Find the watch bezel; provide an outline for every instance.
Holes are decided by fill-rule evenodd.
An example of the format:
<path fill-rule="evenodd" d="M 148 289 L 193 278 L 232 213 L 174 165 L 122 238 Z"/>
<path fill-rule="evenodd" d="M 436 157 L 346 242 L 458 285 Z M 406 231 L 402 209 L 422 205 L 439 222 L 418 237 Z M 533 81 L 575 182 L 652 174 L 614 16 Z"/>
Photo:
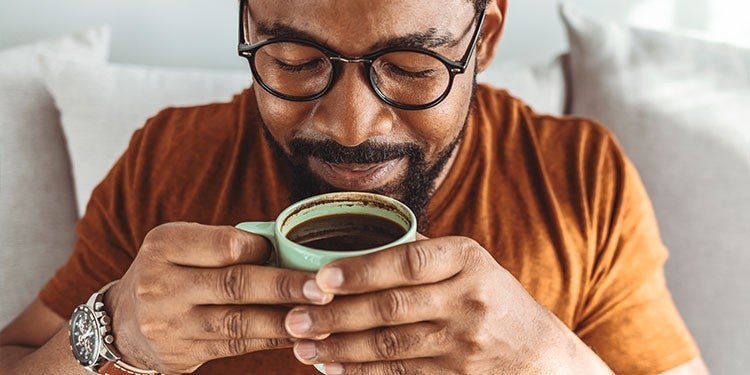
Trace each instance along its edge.
<path fill-rule="evenodd" d="M 69 323 L 69 330 L 70 328 L 69 339 L 70 347 L 76 361 L 84 367 L 91 368 L 97 364 L 100 361 L 103 343 L 100 333 L 100 324 L 97 318 L 96 313 L 92 308 L 87 305 L 80 305 L 74 310 Z M 93 336 L 94 348 L 88 362 L 80 352 L 75 342 L 76 338 L 74 333 L 79 331 L 76 325 L 77 316 L 85 315 L 86 318 L 92 322 L 95 332 Z"/>

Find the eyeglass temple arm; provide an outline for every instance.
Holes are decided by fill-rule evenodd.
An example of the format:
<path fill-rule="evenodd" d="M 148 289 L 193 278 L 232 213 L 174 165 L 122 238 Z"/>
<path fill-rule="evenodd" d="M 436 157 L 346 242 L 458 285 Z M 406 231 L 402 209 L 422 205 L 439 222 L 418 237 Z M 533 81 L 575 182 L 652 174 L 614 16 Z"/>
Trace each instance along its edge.
<path fill-rule="evenodd" d="M 486 5 L 481 11 L 476 29 L 472 39 L 472 43 L 469 49 L 461 60 L 464 69 L 465 69 L 469 61 L 477 46 L 482 27 L 485 19 L 486 9 Z"/>

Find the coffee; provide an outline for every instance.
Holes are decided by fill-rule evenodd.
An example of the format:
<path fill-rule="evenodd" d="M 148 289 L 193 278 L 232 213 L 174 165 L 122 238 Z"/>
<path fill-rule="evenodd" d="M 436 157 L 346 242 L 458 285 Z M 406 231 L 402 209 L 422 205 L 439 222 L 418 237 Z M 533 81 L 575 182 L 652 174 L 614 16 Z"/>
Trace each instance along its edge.
<path fill-rule="evenodd" d="M 299 224 L 290 230 L 286 236 L 289 240 L 308 247 L 322 250 L 337 251 L 349 251 L 371 249 L 385 245 L 397 240 L 406 234 L 406 230 L 400 225 L 395 222 L 383 217 L 367 214 L 338 214 L 314 218 Z"/>

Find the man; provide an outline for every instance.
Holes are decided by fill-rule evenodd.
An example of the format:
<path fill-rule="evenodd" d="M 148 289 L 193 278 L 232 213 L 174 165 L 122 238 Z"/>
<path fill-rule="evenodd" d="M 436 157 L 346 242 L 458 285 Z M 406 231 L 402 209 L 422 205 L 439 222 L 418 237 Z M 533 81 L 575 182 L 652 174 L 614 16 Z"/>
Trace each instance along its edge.
<path fill-rule="evenodd" d="M 635 171 L 606 130 L 583 119 L 542 117 L 505 92 L 475 84 L 475 74 L 489 65 L 502 30 L 507 3 L 457 0 L 413 1 L 297 1 L 241 3 L 240 54 L 248 58 L 256 84 L 229 103 L 163 111 L 135 134 L 127 151 L 94 193 L 77 230 L 80 238 L 71 259 L 42 290 L 37 301 L 2 332 L 3 373 L 86 373 L 70 352 L 69 341 L 79 361 L 104 373 L 146 373 L 147 369 L 165 373 L 310 373 L 317 362 L 327 374 L 388 373 L 705 373 L 705 367 L 666 290 L 662 267 L 666 257 L 649 202 Z M 330 264 L 314 274 L 264 266 L 272 251 L 265 239 L 231 227 L 245 220 L 270 220 L 294 200 L 331 190 L 367 190 L 389 195 L 406 202 L 419 216 L 423 238 L 412 244 Z M 109 316 L 88 323 L 75 314 L 70 330 L 65 320 L 101 286 L 120 279 L 102 294 L 94 294 L 89 304 Z M 99 336 L 121 356 L 97 360 L 87 343 Z M 111 327 L 113 335 L 84 328 L 86 324 Z"/>

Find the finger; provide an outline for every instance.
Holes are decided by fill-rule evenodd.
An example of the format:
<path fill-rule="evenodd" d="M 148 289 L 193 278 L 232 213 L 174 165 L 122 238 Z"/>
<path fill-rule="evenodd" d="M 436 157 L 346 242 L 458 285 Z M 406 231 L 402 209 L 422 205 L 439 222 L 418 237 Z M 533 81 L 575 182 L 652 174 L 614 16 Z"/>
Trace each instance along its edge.
<path fill-rule="evenodd" d="M 322 290 L 336 294 L 356 294 L 402 286 L 432 283 L 447 279 L 459 273 L 481 247 L 472 240 L 462 237 L 445 237 L 413 242 L 370 254 L 337 260 L 326 265 L 316 274 L 316 281 Z"/>
<path fill-rule="evenodd" d="M 279 338 L 272 339 L 242 339 L 220 340 L 210 340 L 196 341 L 194 345 L 197 359 L 203 362 L 219 358 L 232 357 L 263 350 L 287 348 L 292 348 L 294 343 L 291 339 Z"/>
<path fill-rule="evenodd" d="M 211 226 L 192 223 L 169 223 L 158 226 L 148 233 L 141 248 L 141 252 L 174 264 L 199 267 L 220 267 L 237 264 L 259 264 L 265 262 L 270 256 L 272 252 L 271 244 L 263 237 L 228 226 Z"/>
<path fill-rule="evenodd" d="M 430 358 L 420 358 L 416 359 L 362 363 L 327 363 L 323 364 L 324 370 L 327 375 L 354 374 L 380 375 L 403 374 L 428 375 L 437 374 L 454 373 L 446 371 L 445 367 L 436 361 Z"/>
<path fill-rule="evenodd" d="M 446 285 L 432 284 L 433 285 L 397 288 L 360 295 L 337 298 L 328 304 L 320 306 L 305 305 L 296 307 L 289 312 L 285 320 L 285 328 L 292 336 L 300 338 L 313 338 L 327 333 L 360 331 L 377 327 L 398 325 L 423 321 L 434 321 L 443 319 L 449 310 L 449 303 L 452 294 L 446 289 Z"/>
<path fill-rule="evenodd" d="M 224 306 L 195 306 L 183 321 L 182 337 L 186 339 L 210 340 L 249 339 L 272 338 L 291 338 L 284 327 L 284 320 L 289 308 L 278 306 L 262 306 L 246 305 Z"/>
<path fill-rule="evenodd" d="M 424 235 L 420 233 L 416 233 L 416 240 L 423 240 L 430 239 Z"/>
<path fill-rule="evenodd" d="M 341 363 L 386 361 L 441 356 L 450 352 L 453 348 L 448 346 L 445 336 L 445 332 L 440 325 L 428 322 L 423 322 L 414 324 L 380 328 L 358 332 L 332 335 L 323 341 L 301 340 L 294 344 L 294 354 L 300 362 L 307 364 L 335 362 Z"/>
<path fill-rule="evenodd" d="M 222 268 L 182 268 L 174 282 L 191 287 L 179 289 L 186 293 L 183 299 L 197 305 L 212 304 L 216 305 L 233 304 L 258 304 L 267 305 L 311 303 L 315 304 L 328 303 L 334 296 L 330 293 L 325 293 L 320 290 L 314 279 L 314 274 L 308 272 L 253 265 L 235 265 Z M 169 288 L 174 291 L 179 288 Z"/>

